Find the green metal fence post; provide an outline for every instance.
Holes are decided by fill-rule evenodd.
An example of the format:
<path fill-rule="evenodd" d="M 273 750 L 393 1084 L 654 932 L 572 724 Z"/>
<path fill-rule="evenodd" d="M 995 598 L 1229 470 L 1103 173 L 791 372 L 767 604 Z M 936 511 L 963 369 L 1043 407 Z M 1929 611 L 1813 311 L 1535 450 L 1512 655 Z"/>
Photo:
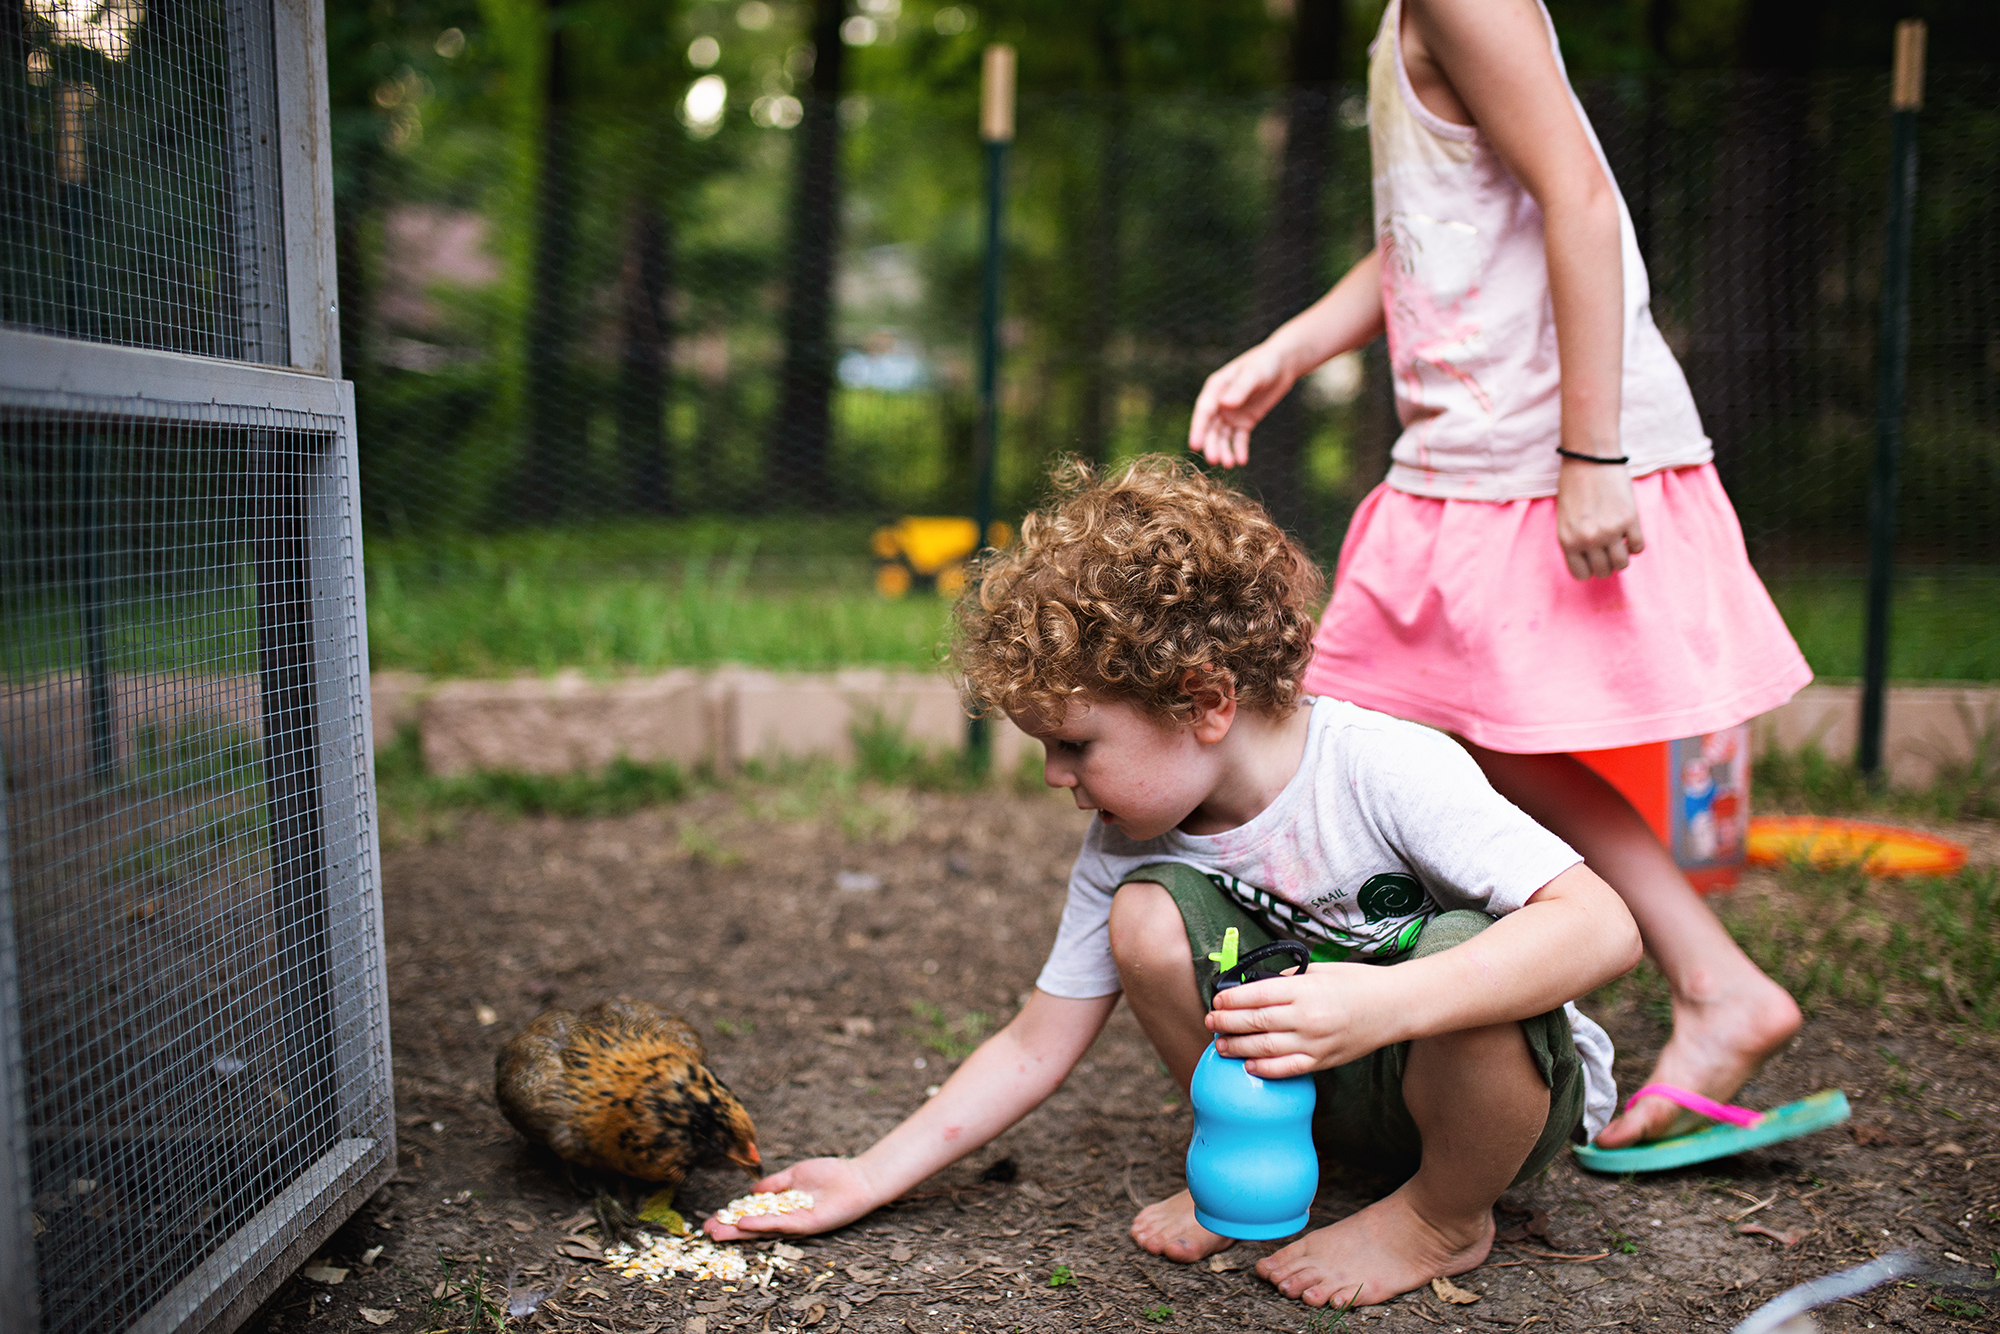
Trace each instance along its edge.
<path fill-rule="evenodd" d="M 1917 173 L 1916 117 L 1922 103 L 1925 22 L 1910 18 L 1897 25 L 1892 83 L 1892 145 L 1878 359 L 1877 443 L 1870 495 L 1870 551 L 1862 697 L 1857 766 L 1871 784 L 1881 780 L 1895 513 L 1908 358 L 1910 258 Z"/>
<path fill-rule="evenodd" d="M 998 449 L 997 374 L 1000 355 L 1000 302 L 1003 243 L 1002 229 L 1006 159 L 1014 134 L 1015 51 L 1010 45 L 994 44 L 985 49 L 982 71 L 980 131 L 986 157 L 986 197 L 985 258 L 982 291 L 980 386 L 980 420 L 976 466 L 974 511 L 977 550 L 985 547 L 994 518 L 994 478 Z M 983 716 L 968 721 L 967 758 L 974 771 L 984 771 L 990 763 L 990 735 Z"/>

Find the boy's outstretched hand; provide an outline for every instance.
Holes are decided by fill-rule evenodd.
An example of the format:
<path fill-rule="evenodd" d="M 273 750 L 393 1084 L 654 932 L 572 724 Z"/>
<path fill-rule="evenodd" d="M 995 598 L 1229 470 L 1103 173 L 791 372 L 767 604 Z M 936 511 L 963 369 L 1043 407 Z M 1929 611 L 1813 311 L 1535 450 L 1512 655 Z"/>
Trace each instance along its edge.
<path fill-rule="evenodd" d="M 704 1229 L 713 1240 L 728 1241 L 782 1235 L 810 1235 L 833 1230 L 868 1213 L 882 1203 L 853 1159 L 822 1158 L 805 1160 L 755 1183 L 751 1190 L 758 1193 L 775 1193 L 799 1189 L 814 1196 L 814 1208 L 773 1215 L 749 1216 L 732 1225 L 710 1218 L 703 1223 Z"/>
<path fill-rule="evenodd" d="M 1304 972 L 1263 980 L 1219 992 L 1206 1019 L 1208 1029 L 1218 1035 L 1218 1053 L 1247 1061 L 1248 1072 L 1261 1078 L 1286 1078 L 1345 1064 L 1403 1037 L 1389 1026 L 1393 1008 L 1381 994 L 1388 977 L 1385 969 L 1357 963 L 1314 963 Z"/>

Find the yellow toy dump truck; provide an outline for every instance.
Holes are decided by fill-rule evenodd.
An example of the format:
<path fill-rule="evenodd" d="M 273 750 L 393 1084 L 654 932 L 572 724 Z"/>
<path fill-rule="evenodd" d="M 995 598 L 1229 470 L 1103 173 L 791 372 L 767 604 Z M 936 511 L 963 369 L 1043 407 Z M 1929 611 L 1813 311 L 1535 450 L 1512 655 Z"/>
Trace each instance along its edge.
<path fill-rule="evenodd" d="M 886 598 L 901 598 L 914 588 L 931 589 L 946 597 L 956 596 L 966 585 L 966 563 L 979 547 L 977 527 L 971 518 L 951 516 L 906 517 L 875 530 L 870 543 L 877 562 L 875 581 L 878 592 Z M 997 520 L 987 528 L 987 544 L 994 547 L 1006 546 L 1014 537 L 1010 526 Z"/>

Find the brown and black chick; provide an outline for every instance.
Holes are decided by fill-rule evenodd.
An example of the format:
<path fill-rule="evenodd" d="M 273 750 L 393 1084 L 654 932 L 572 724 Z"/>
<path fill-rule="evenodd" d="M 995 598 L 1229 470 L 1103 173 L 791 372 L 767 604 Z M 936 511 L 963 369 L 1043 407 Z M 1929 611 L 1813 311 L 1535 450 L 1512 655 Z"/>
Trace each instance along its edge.
<path fill-rule="evenodd" d="M 496 1092 L 502 1113 L 528 1138 L 580 1166 L 678 1186 L 690 1168 L 729 1162 L 754 1173 L 761 1169 L 754 1125 L 740 1102 L 706 1066 L 703 1040 L 684 1020 L 643 1001 L 621 998 L 601 1003 L 579 1014 L 559 1009 L 548 1009 L 504 1045 L 496 1058 Z"/>

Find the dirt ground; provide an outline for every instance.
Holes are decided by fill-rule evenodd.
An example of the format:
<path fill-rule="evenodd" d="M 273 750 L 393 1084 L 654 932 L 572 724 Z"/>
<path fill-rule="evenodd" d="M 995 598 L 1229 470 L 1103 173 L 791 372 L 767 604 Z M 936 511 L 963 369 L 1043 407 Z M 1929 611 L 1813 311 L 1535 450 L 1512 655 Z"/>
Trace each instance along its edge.
<path fill-rule="evenodd" d="M 709 791 L 677 806 L 595 821 L 460 819 L 384 850 L 384 872 L 400 1157 L 398 1177 L 332 1239 L 322 1259 L 349 1272 L 336 1286 L 295 1276 L 250 1325 L 252 1330 L 436 1328 L 439 1283 L 483 1271 L 491 1290 L 552 1293 L 510 1329 L 712 1334 L 740 1330 L 868 1334 L 1090 1328 L 1441 1331 L 1725 1328 L 1787 1286 L 1894 1248 L 1912 1248 L 1940 1267 L 1931 1281 L 1888 1287 L 1821 1312 L 1824 1330 L 1995 1328 L 2000 1240 L 2000 1040 L 1988 1034 L 1852 1010 L 1823 1010 L 1742 1097 L 1767 1106 L 1831 1086 L 1845 1089 L 1857 1113 L 1848 1127 L 1698 1168 L 1627 1180 L 1588 1176 L 1567 1157 L 1502 1202 L 1503 1238 L 1487 1264 L 1457 1281 L 1479 1300 L 1452 1306 L 1428 1289 L 1339 1318 L 1281 1298 L 1248 1267 L 1274 1245 L 1243 1243 L 1205 1265 L 1187 1268 L 1143 1254 L 1126 1235 L 1135 1208 L 1179 1189 L 1190 1112 L 1123 1007 L 1067 1086 L 1013 1131 L 875 1215 L 806 1245 L 801 1265 L 765 1292 L 691 1280 L 625 1281 L 591 1258 L 590 1191 L 508 1127 L 493 1102 L 493 1053 L 545 1004 L 580 1007 L 621 992 L 680 1010 L 707 1035 L 713 1065 L 755 1115 L 766 1165 L 860 1150 L 919 1103 L 950 1067 L 938 1048 L 1011 1014 L 1031 984 L 1055 927 L 1083 817 L 1054 796 Z M 1660 1013 L 1627 990 L 1625 1002 L 1593 1010 L 1619 1043 L 1621 1087 L 1639 1080 L 1664 1034 Z M 745 1191 L 740 1172 L 693 1175 L 679 1198 L 691 1218 Z M 1315 1221 L 1344 1217 L 1389 1187 L 1328 1174 Z M 1988 861 L 2000 843 L 1991 828 L 1965 828 Z M 1781 893 L 1769 879 L 1738 892 Z"/>

